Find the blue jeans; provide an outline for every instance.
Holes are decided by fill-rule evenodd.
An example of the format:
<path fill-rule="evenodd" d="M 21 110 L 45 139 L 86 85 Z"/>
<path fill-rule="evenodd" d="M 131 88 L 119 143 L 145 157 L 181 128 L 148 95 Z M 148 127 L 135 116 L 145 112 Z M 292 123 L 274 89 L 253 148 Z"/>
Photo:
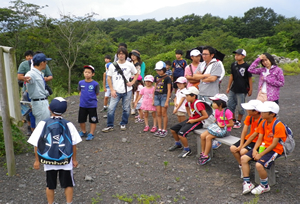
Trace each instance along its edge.
<path fill-rule="evenodd" d="M 245 110 L 242 108 L 241 103 L 245 103 L 245 101 L 246 93 L 234 93 L 234 92 L 230 90 L 229 94 L 228 95 L 228 100 L 227 105 L 228 103 L 228 108 L 233 112 L 231 113 L 235 114 L 235 110 L 237 107 L 238 113 L 238 114 L 243 115 L 245 114 Z"/>
<path fill-rule="evenodd" d="M 113 127 L 114 125 L 114 117 L 115 111 L 118 103 L 122 98 L 122 105 L 123 111 L 122 116 L 122 120 L 120 123 L 120 125 L 125 125 L 129 122 L 128 121 L 130 110 L 130 105 L 132 93 L 132 91 L 130 91 L 126 93 L 115 93 L 117 94 L 117 98 L 111 97 L 108 109 L 107 120 L 107 127 Z"/>

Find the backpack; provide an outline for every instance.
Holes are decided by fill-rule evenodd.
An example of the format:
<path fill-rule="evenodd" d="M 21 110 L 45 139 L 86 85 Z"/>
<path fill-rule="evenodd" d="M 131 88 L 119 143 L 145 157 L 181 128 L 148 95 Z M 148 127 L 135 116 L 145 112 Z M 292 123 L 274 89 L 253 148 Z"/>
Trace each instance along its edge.
<path fill-rule="evenodd" d="M 37 152 L 41 163 L 51 165 L 65 165 L 70 163 L 71 158 L 73 154 L 73 150 L 72 139 L 69 129 L 67 125 L 68 121 L 62 118 L 51 117 L 50 119 L 44 120 L 45 124 L 39 139 L 37 147 Z"/>
<path fill-rule="evenodd" d="M 274 122 L 272 129 L 273 135 L 275 132 L 275 126 L 280 122 L 285 126 L 285 130 L 286 134 L 287 137 L 285 143 L 280 137 L 279 143 L 283 146 L 285 157 L 291 153 L 292 153 L 295 147 L 295 142 L 292 130 L 285 124 L 282 122 L 276 119 Z M 264 129 L 264 126 L 266 121 L 264 121 L 262 125 Z"/>
<path fill-rule="evenodd" d="M 201 116 L 201 114 L 199 110 L 197 108 L 197 103 L 201 102 L 205 105 L 205 109 L 209 117 L 206 119 L 202 121 L 203 125 L 203 128 L 206 128 L 211 124 L 215 122 L 215 118 L 214 113 L 210 105 L 205 102 L 206 101 L 200 100 L 196 100 L 194 106 L 196 112 Z M 192 103 L 188 102 L 188 105 L 191 111 L 191 104 Z"/>
<path fill-rule="evenodd" d="M 250 119 L 250 126 L 252 124 L 253 116 L 251 116 Z M 258 126 L 262 120 L 262 118 L 260 118 L 257 125 Z"/>

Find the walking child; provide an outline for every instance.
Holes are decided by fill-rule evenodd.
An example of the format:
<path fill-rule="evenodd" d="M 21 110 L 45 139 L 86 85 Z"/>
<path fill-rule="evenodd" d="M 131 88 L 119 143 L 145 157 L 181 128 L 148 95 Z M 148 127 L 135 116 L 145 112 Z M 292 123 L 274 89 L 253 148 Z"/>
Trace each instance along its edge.
<path fill-rule="evenodd" d="M 156 110 L 156 108 L 153 104 L 154 94 L 155 88 L 153 85 L 154 77 L 151 75 L 146 75 L 144 79 L 145 83 L 145 87 L 144 87 L 141 89 L 140 94 L 137 100 L 138 101 L 143 97 L 142 103 L 140 108 L 143 112 L 144 116 L 145 127 L 143 131 L 145 132 L 149 131 L 150 127 L 149 124 L 149 120 L 148 118 L 149 114 L 152 114 L 153 122 L 153 126 L 150 131 L 150 132 L 155 133 L 157 130 Z M 137 106 L 137 102 L 136 101 L 135 106 Z"/>
<path fill-rule="evenodd" d="M 107 76 L 106 74 L 108 70 L 108 68 L 111 63 L 111 57 L 110 55 L 106 55 L 105 58 L 105 70 L 106 70 L 103 74 L 103 84 L 105 95 L 104 99 L 104 103 L 102 104 L 104 104 L 103 109 L 99 112 L 104 112 L 104 111 L 106 112 L 108 108 L 108 101 L 110 97 L 110 90 L 107 80 Z M 106 115 L 102 116 L 105 118 L 108 116 Z"/>
<path fill-rule="evenodd" d="M 233 116 L 232 112 L 228 109 L 226 108 L 228 99 L 226 95 L 224 94 L 217 94 L 213 97 L 208 98 L 213 101 L 212 107 L 215 109 L 215 113 L 216 123 L 209 126 L 207 131 L 206 131 L 200 135 L 201 141 L 201 149 L 202 149 L 198 163 L 198 164 L 203 165 L 210 161 L 211 159 L 209 153 L 211 149 L 212 145 L 212 139 L 216 138 L 217 137 L 224 137 L 230 135 L 231 129 L 234 124 L 233 120 Z M 217 135 L 216 132 L 210 131 L 209 131 L 211 126 L 216 124 L 218 127 L 222 128 L 227 127 L 227 129 L 224 135 Z M 224 117 L 225 114 L 225 119 Z M 224 123 L 225 120 L 225 125 Z"/>
<path fill-rule="evenodd" d="M 97 108 L 97 95 L 99 95 L 99 84 L 91 78 L 96 74 L 94 72 L 95 70 L 93 66 L 89 65 L 85 65 L 84 68 L 84 72 L 83 72 L 85 79 L 80 81 L 78 85 L 78 89 L 80 93 L 80 105 L 79 110 L 78 121 L 80 124 L 81 131 L 79 133 L 81 137 L 87 137 L 86 140 L 89 141 L 93 139 L 94 138 L 94 134 L 96 127 L 96 123 L 98 123 Z M 86 128 L 87 116 L 89 116 L 90 129 L 90 133 L 87 134 Z"/>
<path fill-rule="evenodd" d="M 185 105 L 186 103 L 186 96 L 184 93 L 184 92 L 186 89 L 187 79 L 184 77 L 180 77 L 173 83 L 177 83 L 177 84 L 178 89 L 175 95 L 174 102 L 174 109 L 173 114 L 177 115 L 178 121 L 178 122 L 182 122 L 186 120 L 186 113 L 187 113 Z"/>
<path fill-rule="evenodd" d="M 154 99 L 154 103 L 153 103 L 156 108 L 157 115 L 158 131 L 154 133 L 155 136 L 164 137 L 167 135 L 167 126 L 168 120 L 167 109 L 169 105 L 169 101 L 171 94 L 171 83 L 172 85 L 171 79 L 166 73 L 166 64 L 162 61 L 156 62 L 155 69 L 157 73 L 157 74 L 154 79 L 155 85 Z M 162 121 L 163 123 L 163 129 L 162 126 Z"/>
<path fill-rule="evenodd" d="M 137 79 L 137 80 L 133 86 L 133 93 L 134 97 L 133 100 L 133 108 L 135 108 L 138 112 L 138 116 L 136 120 L 135 119 L 135 123 L 144 123 L 143 114 L 143 113 L 140 107 L 141 107 L 143 99 L 143 97 L 138 97 L 140 96 L 140 92 L 141 90 L 144 86 L 144 84 L 142 80 L 142 76 L 140 74 Z"/>
<path fill-rule="evenodd" d="M 66 111 L 67 107 L 67 102 L 61 97 L 55 97 L 51 102 L 49 108 L 51 112 L 51 118 L 44 120 L 39 123 L 29 139 L 27 143 L 34 145 L 35 159 L 34 165 L 34 169 L 40 169 L 40 162 L 38 154 L 38 149 L 40 137 L 43 136 L 42 133 L 46 127 L 47 121 L 52 120 L 56 120 L 60 122 L 64 122 L 67 127 L 66 127 L 69 131 L 72 143 L 72 147 L 73 152 L 71 160 L 68 164 L 60 165 L 56 165 L 44 164 L 44 170 L 46 173 L 46 181 L 47 185 L 46 189 L 46 193 L 48 204 L 54 204 L 54 191 L 57 185 L 57 175 L 59 175 L 60 186 L 65 189 L 65 193 L 66 199 L 67 204 L 72 204 L 73 196 L 73 188 L 75 185 L 73 174 L 73 167 L 78 167 L 78 162 L 76 159 L 76 145 L 82 140 L 77 131 L 74 125 L 70 122 L 63 119 L 61 115 Z M 61 135 L 57 135 L 61 137 Z"/>

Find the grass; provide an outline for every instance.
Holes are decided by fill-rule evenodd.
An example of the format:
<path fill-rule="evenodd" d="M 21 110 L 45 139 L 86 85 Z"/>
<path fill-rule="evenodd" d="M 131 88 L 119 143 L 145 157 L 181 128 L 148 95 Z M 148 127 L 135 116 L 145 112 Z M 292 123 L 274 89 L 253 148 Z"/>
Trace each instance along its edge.
<path fill-rule="evenodd" d="M 284 72 L 284 75 L 298 75 L 300 72 L 300 62 L 296 63 L 284 64 L 277 65 L 282 68 Z"/>

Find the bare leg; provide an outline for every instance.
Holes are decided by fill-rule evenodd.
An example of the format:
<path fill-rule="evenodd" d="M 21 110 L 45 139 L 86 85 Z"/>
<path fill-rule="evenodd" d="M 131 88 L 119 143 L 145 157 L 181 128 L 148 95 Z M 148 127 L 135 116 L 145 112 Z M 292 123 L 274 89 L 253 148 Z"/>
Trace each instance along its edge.
<path fill-rule="evenodd" d="M 144 111 L 144 116 L 145 126 L 149 126 L 149 122 L 148 117 L 149 114 L 147 110 L 145 113 Z"/>
<path fill-rule="evenodd" d="M 86 133 L 86 124 L 84 123 L 80 123 L 80 127 L 82 132 L 85 133 Z"/>
<path fill-rule="evenodd" d="M 237 151 L 237 147 L 233 145 L 230 147 L 230 150 L 233 155 L 237 161 L 240 166 L 241 164 L 241 157 L 240 152 Z"/>
<path fill-rule="evenodd" d="M 208 155 L 211 149 L 212 145 L 212 139 L 217 137 L 210 134 L 209 133 L 206 137 L 206 141 L 204 155 Z"/>
<path fill-rule="evenodd" d="M 188 141 L 186 137 L 180 136 L 179 137 L 179 138 L 182 144 L 185 148 L 188 147 Z"/>
<path fill-rule="evenodd" d="M 157 121 L 156 112 L 152 112 L 153 122 L 153 126 L 156 127 L 157 125 Z"/>
<path fill-rule="evenodd" d="M 177 143 L 180 139 L 177 133 L 173 130 L 171 130 L 171 132 L 173 136 L 173 138 L 174 138 Z"/>
<path fill-rule="evenodd" d="M 162 110 L 163 122 L 163 129 L 166 130 L 167 128 L 168 119 L 167 112 L 167 108 L 163 107 L 162 106 Z"/>
<path fill-rule="evenodd" d="M 160 106 L 156 106 L 157 113 L 157 117 L 158 129 L 162 129 L 162 107 Z"/>
<path fill-rule="evenodd" d="M 105 97 L 104 100 L 104 106 L 107 106 L 108 104 L 109 97 Z"/>
<path fill-rule="evenodd" d="M 90 132 L 93 136 L 96 128 L 96 123 L 90 123 Z"/>
<path fill-rule="evenodd" d="M 248 157 L 250 156 L 244 155 L 241 157 L 241 161 L 243 174 L 244 177 L 249 177 L 250 173 L 250 169 L 249 162 L 252 158 Z"/>
<path fill-rule="evenodd" d="M 186 120 L 186 116 L 178 116 L 178 119 L 179 123 L 185 121 Z"/>
<path fill-rule="evenodd" d="M 262 165 L 263 164 L 261 164 L 257 162 L 256 162 L 255 166 L 258 172 L 260 179 L 266 179 L 268 175 L 267 176 L 267 171 L 265 169 Z"/>
<path fill-rule="evenodd" d="M 47 186 L 46 190 L 46 194 L 48 203 L 51 204 L 54 202 L 54 189 L 49 189 Z"/>
<path fill-rule="evenodd" d="M 67 187 L 66 189 L 65 187 L 65 191 L 66 201 L 67 203 L 71 203 L 73 199 L 73 187 Z"/>

